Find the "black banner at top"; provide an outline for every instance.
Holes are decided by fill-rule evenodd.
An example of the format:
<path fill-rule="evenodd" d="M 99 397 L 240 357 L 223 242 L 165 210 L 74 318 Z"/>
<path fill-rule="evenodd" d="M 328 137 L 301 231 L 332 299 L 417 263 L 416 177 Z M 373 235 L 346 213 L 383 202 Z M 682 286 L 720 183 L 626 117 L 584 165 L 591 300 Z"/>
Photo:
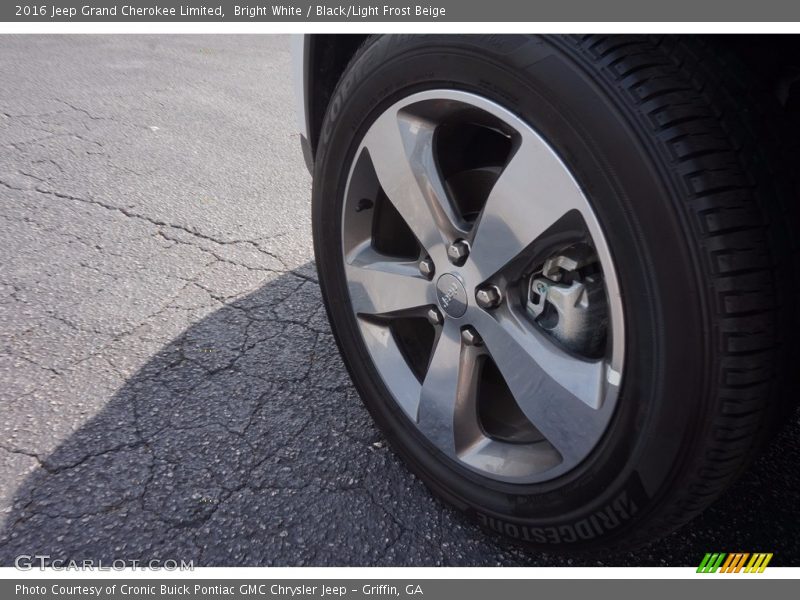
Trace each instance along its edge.
<path fill-rule="evenodd" d="M 270 22 L 562 22 L 800 22 L 800 3 L 784 0 L 670 0 L 666 1 L 610 0 L 424 0 L 420 2 L 391 0 L 352 2 L 329 0 L 289 0 L 282 2 L 270 2 L 226 0 L 209 0 L 205 2 L 190 0 L 66 0 L 44 1 L 4 0 L 0 5 L 0 21 L 11 22 Z"/>

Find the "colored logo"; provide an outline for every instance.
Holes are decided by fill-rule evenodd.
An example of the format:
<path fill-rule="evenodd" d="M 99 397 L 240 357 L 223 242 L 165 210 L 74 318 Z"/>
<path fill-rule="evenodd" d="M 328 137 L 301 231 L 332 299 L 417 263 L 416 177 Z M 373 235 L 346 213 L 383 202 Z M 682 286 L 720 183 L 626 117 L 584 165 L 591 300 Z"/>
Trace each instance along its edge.
<path fill-rule="evenodd" d="M 697 570 L 698 573 L 737 573 L 741 572 L 746 573 L 763 573 L 773 556 L 773 553 L 706 553 Z"/>

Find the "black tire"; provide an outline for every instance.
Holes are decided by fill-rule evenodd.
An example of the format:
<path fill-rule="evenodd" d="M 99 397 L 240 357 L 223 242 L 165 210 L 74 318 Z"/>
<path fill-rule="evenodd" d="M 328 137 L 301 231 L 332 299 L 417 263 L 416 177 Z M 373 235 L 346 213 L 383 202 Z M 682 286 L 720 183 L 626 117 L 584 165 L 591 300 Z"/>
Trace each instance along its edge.
<path fill-rule="evenodd" d="M 785 153 L 762 113 L 775 112 L 766 99 L 752 99 L 752 82 L 738 79 L 737 66 L 700 40 L 672 37 L 390 36 L 369 39 L 352 60 L 333 96 L 322 127 L 314 171 L 313 220 L 317 267 L 330 321 L 350 374 L 366 405 L 391 444 L 432 491 L 489 528 L 516 539 L 553 550 L 632 547 L 664 535 L 694 517 L 718 497 L 751 460 L 788 403 L 788 378 L 797 355 L 786 339 L 797 326 L 797 249 L 789 234 L 796 215 L 790 179 L 779 169 Z M 592 204 L 607 237 L 618 271 L 626 316 L 626 363 L 621 394 L 609 430 L 588 458 L 572 471 L 542 484 L 516 485 L 485 479 L 436 454 L 396 406 L 370 360 L 350 311 L 341 250 L 341 225 L 344 188 L 353 154 L 368 125 L 388 106 L 409 93 L 443 87 L 478 93 L 504 106 L 542 133 L 570 168 Z"/>

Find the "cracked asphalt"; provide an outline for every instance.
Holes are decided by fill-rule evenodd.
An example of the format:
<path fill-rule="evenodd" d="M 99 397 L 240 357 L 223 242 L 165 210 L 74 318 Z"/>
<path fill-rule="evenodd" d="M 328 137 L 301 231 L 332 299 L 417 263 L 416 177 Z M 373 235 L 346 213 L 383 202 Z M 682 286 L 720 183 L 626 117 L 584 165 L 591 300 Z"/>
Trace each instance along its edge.
<path fill-rule="evenodd" d="M 798 419 L 725 497 L 698 519 L 666 539 L 634 554 L 569 557 L 531 553 L 479 530 L 433 498 L 388 449 L 360 403 L 341 364 L 322 308 L 312 257 L 309 217 L 310 184 L 295 131 L 287 38 L 266 36 L 53 36 L 0 38 L 0 346 L 0 565 L 11 565 L 17 554 L 47 554 L 61 559 L 186 559 L 198 565 L 695 565 L 706 551 L 775 551 L 774 564 L 798 564 L 797 508 L 800 504 Z"/>

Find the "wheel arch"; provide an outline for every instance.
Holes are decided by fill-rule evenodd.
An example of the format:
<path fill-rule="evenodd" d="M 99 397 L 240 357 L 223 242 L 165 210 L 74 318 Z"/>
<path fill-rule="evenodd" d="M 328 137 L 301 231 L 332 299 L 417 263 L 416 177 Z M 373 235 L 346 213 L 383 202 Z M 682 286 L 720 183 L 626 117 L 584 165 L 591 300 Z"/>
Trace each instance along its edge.
<path fill-rule="evenodd" d="M 303 99 L 302 112 L 311 160 L 315 156 L 323 119 L 334 90 L 346 67 L 358 49 L 371 35 L 365 34 L 311 34 L 302 36 L 302 55 Z M 800 36 L 732 35 L 728 36 L 703 36 L 714 43 L 707 45 L 711 51 L 732 53 L 740 60 L 751 67 L 761 69 L 772 84 L 779 103 L 795 118 L 800 117 L 800 46 Z"/>
<path fill-rule="evenodd" d="M 370 36 L 359 34 L 316 34 L 304 36 L 304 83 L 305 87 L 304 100 L 305 124 L 310 156 L 312 162 L 315 155 L 324 116 L 334 90 L 346 67 L 359 47 Z"/>

